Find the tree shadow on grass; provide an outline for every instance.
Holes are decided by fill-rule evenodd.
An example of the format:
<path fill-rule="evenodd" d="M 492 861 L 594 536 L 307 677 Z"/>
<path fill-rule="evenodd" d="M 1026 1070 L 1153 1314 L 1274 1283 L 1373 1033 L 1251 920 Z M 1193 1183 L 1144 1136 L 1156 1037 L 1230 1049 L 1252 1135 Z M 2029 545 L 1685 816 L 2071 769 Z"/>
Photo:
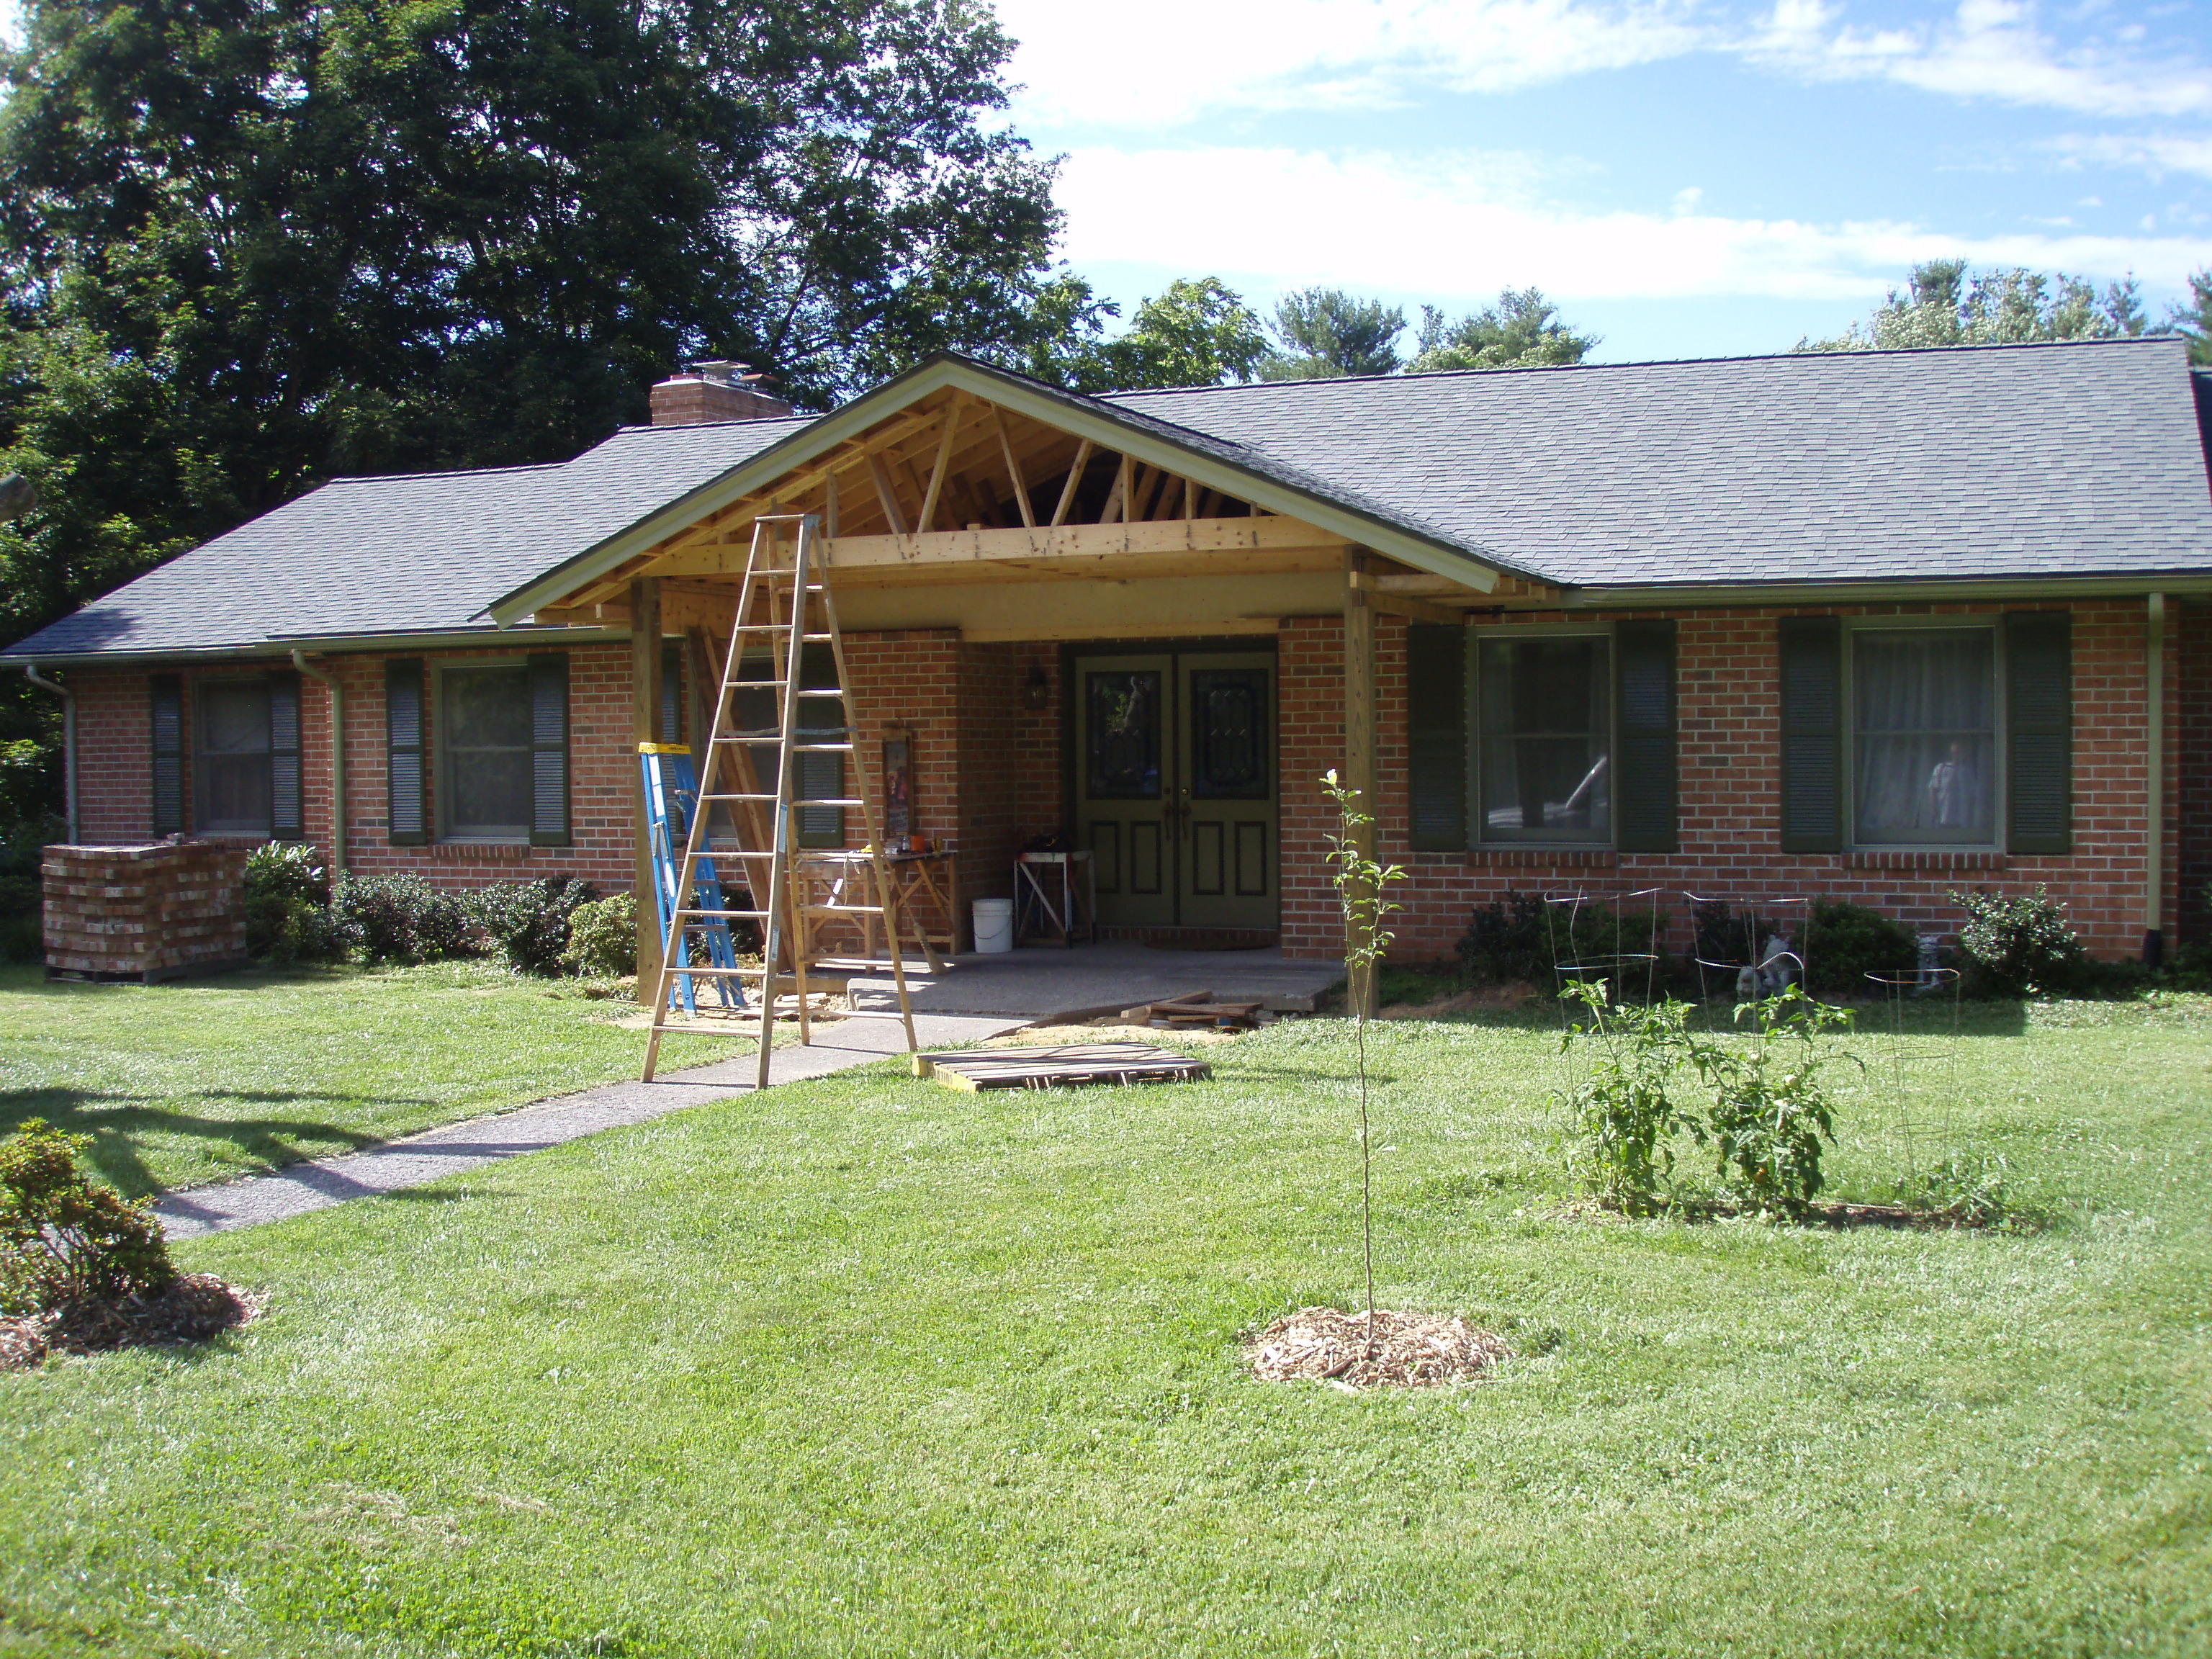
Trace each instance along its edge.
<path fill-rule="evenodd" d="M 184 1135 L 228 1144 L 222 1179 L 378 1145 L 389 1137 L 310 1115 L 210 1116 L 153 1104 L 129 1094 L 50 1088 L 0 1091 L 0 1132 L 11 1130 L 26 1117 L 39 1116 L 63 1130 L 94 1137 L 86 1159 L 100 1175 L 126 1196 L 136 1197 L 167 1190 L 145 1161 L 143 1145 L 152 1136 Z M 224 1100 L 264 1106 L 331 1106 L 355 1115 L 364 1106 L 430 1109 L 438 1103 L 427 1098 L 344 1096 L 291 1091 L 240 1092 L 207 1091 L 185 1100 Z"/>

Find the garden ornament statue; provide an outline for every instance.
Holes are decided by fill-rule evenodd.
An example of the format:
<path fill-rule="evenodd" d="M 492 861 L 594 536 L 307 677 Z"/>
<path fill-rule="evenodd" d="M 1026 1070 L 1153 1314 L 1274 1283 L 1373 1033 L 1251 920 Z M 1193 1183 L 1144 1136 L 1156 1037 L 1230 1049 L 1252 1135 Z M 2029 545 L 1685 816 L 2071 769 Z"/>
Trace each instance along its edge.
<path fill-rule="evenodd" d="M 1770 937 L 1755 966 L 1746 966 L 1737 975 L 1736 994 L 1740 1000 L 1748 1000 L 1777 994 L 1800 977 L 1801 961 L 1795 952 L 1793 943 L 1786 934 L 1778 933 Z"/>

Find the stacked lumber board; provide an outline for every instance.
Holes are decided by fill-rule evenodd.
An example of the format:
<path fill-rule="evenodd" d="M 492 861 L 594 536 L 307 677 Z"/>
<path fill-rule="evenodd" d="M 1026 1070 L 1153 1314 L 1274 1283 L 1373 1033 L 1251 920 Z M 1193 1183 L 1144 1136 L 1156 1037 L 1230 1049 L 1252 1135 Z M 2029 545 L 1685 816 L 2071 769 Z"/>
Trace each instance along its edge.
<path fill-rule="evenodd" d="M 1161 1029 L 1203 1027 L 1224 1029 L 1249 1028 L 1256 1024 L 1262 1001 L 1216 1001 L 1211 991 L 1196 991 L 1122 1010 L 1119 1018 L 1127 1024 L 1148 1024 Z"/>
<path fill-rule="evenodd" d="M 933 1078 L 946 1087 L 968 1091 L 997 1089 L 1174 1082 L 1209 1077 L 1212 1070 L 1205 1062 L 1146 1043 L 1121 1042 L 1050 1048 L 968 1051 L 920 1054 L 915 1060 L 916 1076 Z"/>

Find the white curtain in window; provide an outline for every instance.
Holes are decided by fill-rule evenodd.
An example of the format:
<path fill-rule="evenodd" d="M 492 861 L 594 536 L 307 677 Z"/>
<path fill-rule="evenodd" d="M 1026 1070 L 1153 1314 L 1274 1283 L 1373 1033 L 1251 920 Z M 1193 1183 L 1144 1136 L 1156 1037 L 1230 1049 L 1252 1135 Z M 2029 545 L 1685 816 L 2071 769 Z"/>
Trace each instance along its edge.
<path fill-rule="evenodd" d="M 1860 631 L 1856 636 L 1853 665 L 1856 744 L 1855 838 L 1860 842 L 1990 844 L 1996 838 L 1996 776 L 1994 635 L 1990 629 Z"/>

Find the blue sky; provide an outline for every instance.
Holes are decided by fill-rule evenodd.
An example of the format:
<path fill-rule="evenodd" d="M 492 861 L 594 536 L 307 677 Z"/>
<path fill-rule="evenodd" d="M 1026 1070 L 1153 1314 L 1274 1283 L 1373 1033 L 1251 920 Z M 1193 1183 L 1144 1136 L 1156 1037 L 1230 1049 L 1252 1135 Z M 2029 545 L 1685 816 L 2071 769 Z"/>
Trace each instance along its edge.
<path fill-rule="evenodd" d="M 1265 310 L 1282 291 L 1318 282 L 1458 313 L 1488 301 L 1501 286 L 1540 285 L 1574 322 L 1603 334 L 1602 361 L 1775 351 L 1863 316 L 1916 260 L 1948 254 L 2109 279 L 2133 271 L 2157 315 L 2212 263 L 2212 21 L 2191 4 L 2032 4 L 1998 0 L 1927 7 L 1796 0 L 1759 5 L 1525 0 L 1127 0 L 1106 9 L 1052 0 L 996 0 L 1017 52 L 1015 124 L 1043 153 L 1064 153 L 1065 258 L 1126 306 L 1177 276 L 1218 275 Z"/>

